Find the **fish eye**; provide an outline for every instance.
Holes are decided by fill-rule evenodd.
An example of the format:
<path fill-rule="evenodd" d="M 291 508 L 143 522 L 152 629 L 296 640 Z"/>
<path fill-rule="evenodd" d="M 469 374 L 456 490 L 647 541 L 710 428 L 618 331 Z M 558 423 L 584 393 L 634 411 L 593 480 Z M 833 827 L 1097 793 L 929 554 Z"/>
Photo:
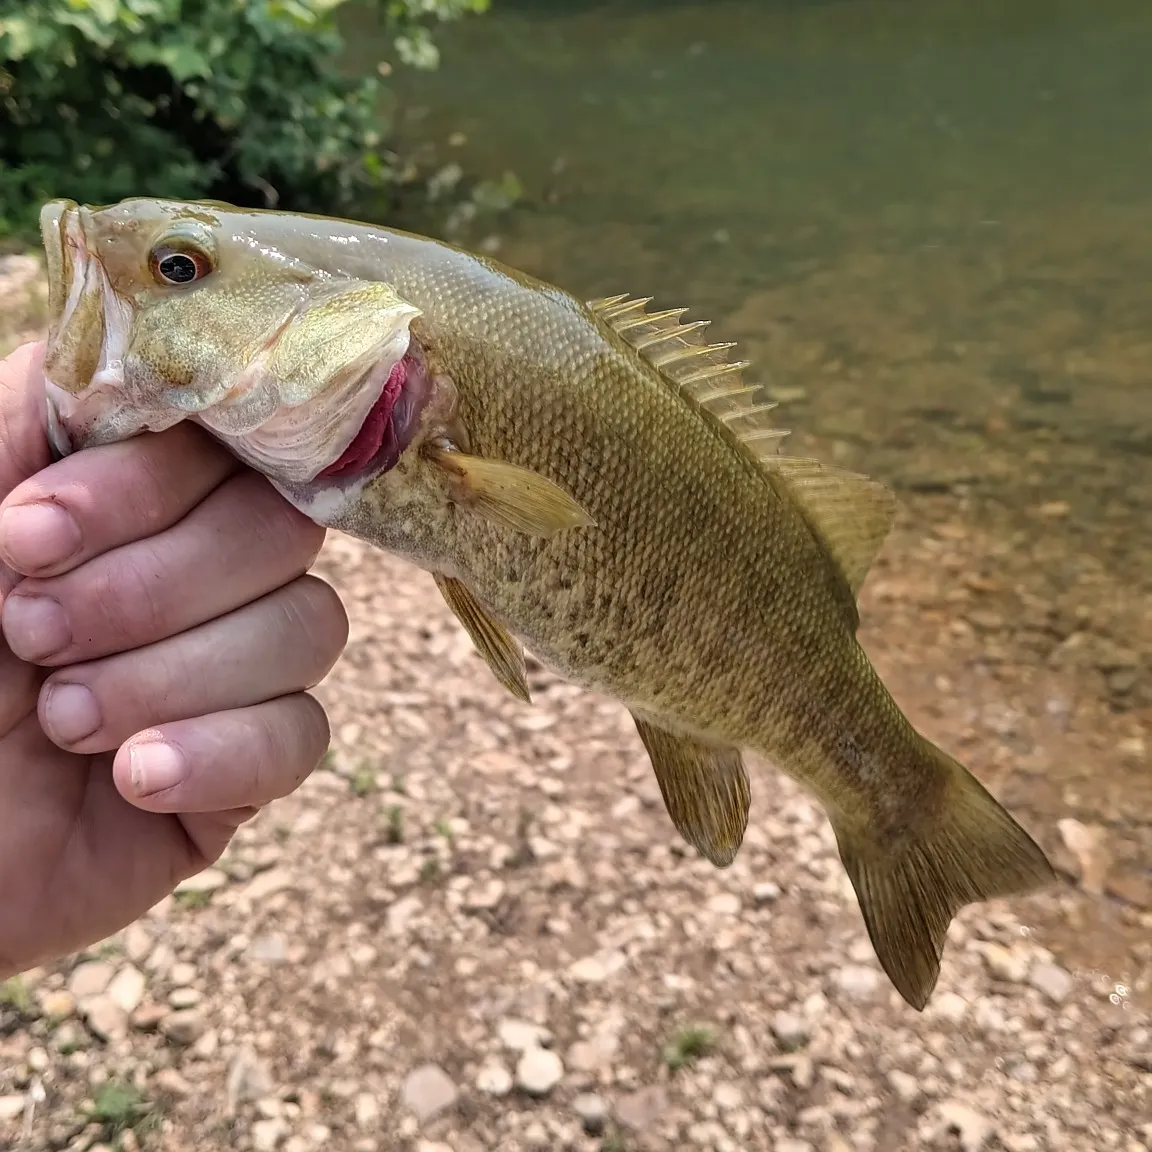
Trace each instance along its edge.
<path fill-rule="evenodd" d="M 212 254 L 199 244 L 186 238 L 171 238 L 156 245 L 150 253 L 150 267 L 155 280 L 169 286 L 182 287 L 206 277 L 214 270 L 214 260 Z"/>

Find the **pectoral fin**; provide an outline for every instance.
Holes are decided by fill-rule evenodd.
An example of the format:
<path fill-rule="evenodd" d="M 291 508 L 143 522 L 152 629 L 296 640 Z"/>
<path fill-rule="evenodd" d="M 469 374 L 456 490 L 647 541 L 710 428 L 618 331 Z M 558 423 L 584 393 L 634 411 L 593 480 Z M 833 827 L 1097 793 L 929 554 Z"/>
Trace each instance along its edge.
<path fill-rule="evenodd" d="M 452 477 L 451 499 L 502 526 L 524 533 L 546 537 L 564 529 L 594 526 L 592 518 L 572 497 L 556 484 L 535 472 L 506 462 L 491 460 L 455 451 L 437 450 L 431 458 Z"/>
<path fill-rule="evenodd" d="M 479 602 L 467 586 L 455 578 L 434 572 L 433 578 L 446 602 L 499 682 L 516 697 L 526 702 L 531 701 L 522 646 Z"/>
<path fill-rule="evenodd" d="M 727 867 L 735 858 L 744 837 L 750 804 L 750 787 L 739 749 L 727 745 L 706 743 L 668 730 L 652 720 L 633 712 L 633 719 L 653 765 L 668 814 L 684 839 L 718 867 Z"/>

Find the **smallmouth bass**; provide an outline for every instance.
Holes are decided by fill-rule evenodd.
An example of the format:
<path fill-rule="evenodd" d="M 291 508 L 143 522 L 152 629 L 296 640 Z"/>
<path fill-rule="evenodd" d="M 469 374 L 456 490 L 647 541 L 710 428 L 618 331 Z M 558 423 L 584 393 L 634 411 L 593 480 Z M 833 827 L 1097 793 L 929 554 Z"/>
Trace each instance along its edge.
<path fill-rule="evenodd" d="M 912 728 L 858 644 L 856 594 L 893 521 L 895 496 L 875 480 L 780 452 L 781 431 L 729 345 L 703 342 L 704 323 L 623 295 L 585 303 L 552 286 L 447 244 L 378 226 L 218 204 L 140 198 L 96 210 L 53 200 L 40 216 L 50 280 L 49 434 L 61 454 L 193 419 L 309 516 L 425 568 L 502 686 L 526 702 L 525 646 L 559 676 L 614 698 L 630 711 L 678 833 L 718 867 L 732 863 L 744 838 L 751 798 L 742 752 L 758 752 L 806 786 L 827 814 L 878 960 L 902 998 L 919 1011 L 937 983 L 947 927 L 968 903 L 1031 891 L 1056 877 L 1042 850 L 966 769 Z"/>

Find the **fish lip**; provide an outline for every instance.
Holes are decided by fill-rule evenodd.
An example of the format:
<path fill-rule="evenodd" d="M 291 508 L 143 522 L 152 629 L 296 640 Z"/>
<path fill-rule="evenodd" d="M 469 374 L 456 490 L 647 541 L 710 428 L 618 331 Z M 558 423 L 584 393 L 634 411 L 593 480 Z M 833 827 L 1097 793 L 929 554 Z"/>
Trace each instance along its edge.
<path fill-rule="evenodd" d="M 54 336 L 60 325 L 65 303 L 67 288 L 72 282 L 73 270 L 71 257 L 64 239 L 64 230 L 70 213 L 75 213 L 79 206 L 73 201 L 61 198 L 47 202 L 42 206 L 39 217 L 39 226 L 42 245 L 45 253 L 49 296 L 49 316 L 50 334 Z"/>

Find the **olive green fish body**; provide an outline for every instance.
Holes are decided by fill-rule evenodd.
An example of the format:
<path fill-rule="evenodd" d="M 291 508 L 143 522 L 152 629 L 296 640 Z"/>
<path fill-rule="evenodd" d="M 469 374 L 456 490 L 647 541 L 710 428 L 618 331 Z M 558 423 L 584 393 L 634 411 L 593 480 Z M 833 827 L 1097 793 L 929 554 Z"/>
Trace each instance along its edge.
<path fill-rule="evenodd" d="M 966 770 L 916 731 L 896 706 L 857 641 L 857 592 L 893 520 L 895 499 L 882 484 L 782 452 L 765 403 L 725 344 L 705 344 L 701 324 L 622 296 L 587 303 L 494 262 L 426 238 L 343 221 L 175 202 L 133 201 L 98 212 L 49 205 L 42 218 L 56 313 L 48 360 L 62 451 L 173 423 L 171 395 L 310 516 L 423 566 L 501 684 L 526 701 L 525 647 L 562 676 L 617 700 L 630 710 L 676 829 L 716 865 L 730 864 L 743 840 L 752 795 L 741 751 L 756 750 L 814 793 L 828 816 L 878 958 L 903 998 L 922 1009 L 936 983 L 948 924 L 966 903 L 1030 890 L 1054 878 L 1043 852 Z M 394 440 L 363 440 L 387 418 Z"/>

